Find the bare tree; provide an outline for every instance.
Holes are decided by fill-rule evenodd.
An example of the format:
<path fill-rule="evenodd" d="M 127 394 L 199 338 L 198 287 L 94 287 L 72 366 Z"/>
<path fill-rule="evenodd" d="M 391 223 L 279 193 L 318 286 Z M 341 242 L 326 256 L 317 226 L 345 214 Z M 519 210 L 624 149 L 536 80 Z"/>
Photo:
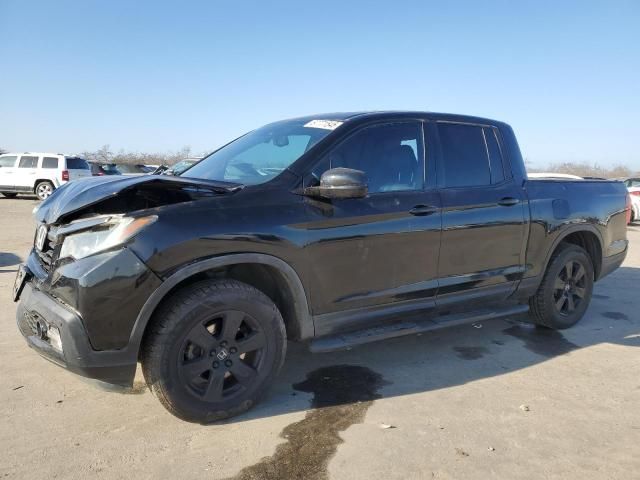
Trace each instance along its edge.
<path fill-rule="evenodd" d="M 584 177 L 618 178 L 631 176 L 633 171 L 625 165 L 616 165 L 610 168 L 600 166 L 597 163 L 591 164 L 584 162 L 579 163 L 571 162 L 562 162 L 558 163 L 553 163 L 544 168 L 527 169 L 532 171 L 539 171 L 572 174 Z"/>
<path fill-rule="evenodd" d="M 109 145 L 105 145 L 98 150 L 93 152 L 84 152 L 83 155 L 87 160 L 102 163 L 130 164 L 128 165 L 145 164 L 172 165 L 184 159 L 196 156 L 200 157 L 201 155 L 194 155 L 190 146 L 185 146 L 178 151 L 172 152 L 159 153 L 149 152 L 129 152 L 122 149 L 116 153 L 113 153 Z"/>
<path fill-rule="evenodd" d="M 0 147 L 0 155 L 5 154 L 3 153 L 8 153 L 8 151 L 3 148 Z"/>

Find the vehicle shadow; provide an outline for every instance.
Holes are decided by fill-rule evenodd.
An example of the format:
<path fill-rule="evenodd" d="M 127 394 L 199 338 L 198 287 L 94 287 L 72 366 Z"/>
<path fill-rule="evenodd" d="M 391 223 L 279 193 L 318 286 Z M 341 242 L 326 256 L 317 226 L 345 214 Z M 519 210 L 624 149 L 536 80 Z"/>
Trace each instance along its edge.
<path fill-rule="evenodd" d="M 39 202 L 39 201 L 38 197 L 34 194 L 25 193 L 23 194 L 19 194 L 15 197 L 9 199 L 4 197 L 0 195 L 0 200 L 11 201 L 34 201 Z"/>
<path fill-rule="evenodd" d="M 13 253 L 3 252 L 0 251 L 0 268 L 12 266 L 17 265 L 22 262 L 21 258 Z"/>
<path fill-rule="evenodd" d="M 629 285 L 640 285 L 640 268 L 622 267 L 596 285 L 590 307 L 581 322 L 571 329 L 560 331 L 538 328 L 528 323 L 526 315 L 486 321 L 481 324 L 459 326 L 432 332 L 364 345 L 351 350 L 320 354 L 311 354 L 305 345 L 290 343 L 284 367 L 269 395 L 249 412 L 225 423 L 235 423 L 310 409 L 308 392 L 318 395 L 318 390 L 299 388 L 300 384 L 307 384 L 316 372 L 331 371 L 326 378 L 331 389 L 365 389 L 370 388 L 356 377 L 351 382 L 348 377 L 336 380 L 330 376 L 340 376 L 340 368 L 345 368 L 345 375 L 351 375 L 353 366 L 364 367 L 369 372 L 382 378 L 384 385 L 375 398 L 385 398 L 441 389 L 464 384 L 530 367 L 562 355 L 568 355 L 577 350 L 604 343 L 610 343 L 627 346 L 640 346 L 640 318 L 635 310 L 634 299 L 629 296 Z M 356 392 L 334 392 L 334 405 L 363 401 Z"/>

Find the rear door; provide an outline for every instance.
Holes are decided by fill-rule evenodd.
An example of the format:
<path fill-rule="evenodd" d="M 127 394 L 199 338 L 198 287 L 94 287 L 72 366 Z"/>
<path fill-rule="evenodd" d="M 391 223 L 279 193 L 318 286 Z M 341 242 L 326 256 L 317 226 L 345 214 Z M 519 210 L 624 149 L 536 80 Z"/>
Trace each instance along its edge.
<path fill-rule="evenodd" d="M 525 197 L 521 186 L 515 184 L 511 172 L 503 158 L 499 131 L 492 126 L 449 122 L 437 122 L 437 134 L 439 138 L 438 175 L 442 204 L 442 241 L 438 274 L 440 284 L 437 303 L 441 305 L 476 297 L 484 302 L 490 297 L 500 301 L 510 294 L 524 271 Z"/>
<path fill-rule="evenodd" d="M 79 157 L 65 157 L 66 163 L 66 169 L 69 173 L 69 180 L 84 178 L 92 176 L 91 169 L 87 161 Z"/>
<path fill-rule="evenodd" d="M 41 167 L 41 173 L 40 177 L 52 180 L 56 179 L 54 180 L 54 186 L 58 187 L 62 182 L 62 176 L 61 174 L 63 165 L 61 159 L 56 156 L 44 156 L 42 160 Z"/>
<path fill-rule="evenodd" d="M 434 305 L 437 288 L 437 265 L 440 242 L 440 199 L 434 183 L 435 166 L 427 156 L 432 168 L 427 167 L 425 180 L 425 148 L 421 121 L 391 122 L 362 128 L 336 146 L 320 160 L 309 176 L 317 181 L 326 170 L 340 166 L 364 171 L 368 177 L 369 194 L 366 198 L 327 200 L 306 198 L 309 216 L 306 232 L 310 241 L 306 248 L 311 301 L 314 315 L 321 315 L 316 324 L 316 333 L 321 334 L 371 321 L 369 314 L 387 306 L 419 302 L 424 306 Z M 350 310 L 354 313 L 345 316 L 342 312 Z"/>
<path fill-rule="evenodd" d="M 15 170 L 15 185 L 17 191 L 28 192 L 32 192 L 34 188 L 38 169 L 39 156 L 35 155 L 23 155 L 19 158 L 17 167 Z"/>
<path fill-rule="evenodd" d="M 0 156 L 0 191 L 11 192 L 15 191 L 15 175 L 16 165 L 18 157 L 10 155 L 6 155 L 4 156 Z"/>

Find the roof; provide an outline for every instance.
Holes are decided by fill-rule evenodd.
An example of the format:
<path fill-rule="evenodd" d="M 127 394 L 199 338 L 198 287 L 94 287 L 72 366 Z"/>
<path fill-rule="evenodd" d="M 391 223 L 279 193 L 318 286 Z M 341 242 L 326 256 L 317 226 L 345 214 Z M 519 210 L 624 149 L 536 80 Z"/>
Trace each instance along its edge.
<path fill-rule="evenodd" d="M 40 156 L 52 156 L 50 157 L 59 156 L 74 156 L 72 155 L 66 155 L 61 153 L 43 152 L 7 152 L 2 154 L 3 155 L 17 156 L 21 155 Z"/>
<path fill-rule="evenodd" d="M 411 117 L 424 117 L 436 120 L 441 120 L 491 124 L 502 123 L 495 120 L 487 118 L 467 115 L 421 111 L 415 111 L 390 110 L 386 111 L 364 111 L 323 113 L 315 114 L 289 119 L 287 120 L 295 120 L 305 122 L 313 120 L 340 120 L 346 122 L 352 120 L 374 119 L 378 118 L 382 119 L 391 117 L 396 118 Z"/>

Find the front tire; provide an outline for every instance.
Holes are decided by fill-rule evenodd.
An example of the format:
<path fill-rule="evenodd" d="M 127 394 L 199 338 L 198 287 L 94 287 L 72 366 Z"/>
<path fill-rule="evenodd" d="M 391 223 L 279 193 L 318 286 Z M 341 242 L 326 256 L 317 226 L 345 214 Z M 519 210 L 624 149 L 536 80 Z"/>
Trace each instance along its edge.
<path fill-rule="evenodd" d="M 166 409 L 175 416 L 190 422 L 209 423 L 237 415 L 251 408 L 272 384 L 284 361 L 286 350 L 286 334 L 283 319 L 275 304 L 263 293 L 251 286 L 234 280 L 206 280 L 184 287 L 165 301 L 154 315 L 150 329 L 145 335 L 141 355 L 142 369 L 146 383 Z"/>
<path fill-rule="evenodd" d="M 53 192 L 55 188 L 51 182 L 47 181 L 41 181 L 36 185 L 35 189 L 35 193 L 39 200 L 44 200 L 50 196 Z"/>
<path fill-rule="evenodd" d="M 594 269 L 591 259 L 584 249 L 575 245 L 568 244 L 559 248 L 550 261 L 542 281 L 535 295 L 529 299 L 531 317 L 533 322 L 538 325 L 555 329 L 565 329 L 574 325 L 582 318 L 590 303 L 594 280 Z"/>

